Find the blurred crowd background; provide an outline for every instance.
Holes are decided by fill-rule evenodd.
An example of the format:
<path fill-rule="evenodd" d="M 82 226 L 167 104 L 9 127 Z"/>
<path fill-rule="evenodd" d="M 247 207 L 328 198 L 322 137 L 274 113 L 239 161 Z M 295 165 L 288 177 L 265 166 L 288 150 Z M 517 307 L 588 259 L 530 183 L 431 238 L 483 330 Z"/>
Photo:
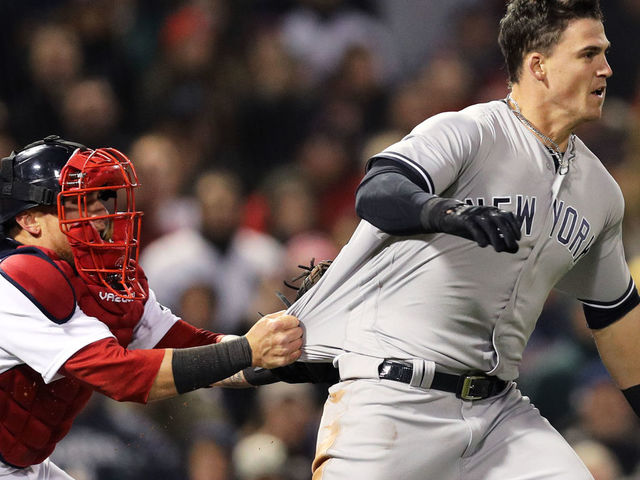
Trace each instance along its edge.
<path fill-rule="evenodd" d="M 130 155 L 142 182 L 138 198 L 144 216 L 141 262 L 160 301 L 193 325 L 227 333 L 243 333 L 261 314 L 284 308 L 275 291 L 293 297 L 282 281 L 298 275 L 298 265 L 334 257 L 355 229 L 354 194 L 367 159 L 436 113 L 507 96 L 506 71 L 496 42 L 498 21 L 505 9 L 503 0 L 0 0 L 0 151 L 2 155 L 52 133 L 94 147 L 113 146 Z M 309 478 L 317 426 L 327 386 L 277 384 L 252 390 L 207 389 L 146 406 L 116 403 L 97 394 L 52 458 L 78 479 L 296 480 Z M 526 354 L 519 384 L 555 427 L 570 441 L 598 480 L 640 479 L 640 426 L 635 416 L 600 364 L 579 304 L 558 294 L 551 295 Z M 639 0 L 604 0 L 605 28 L 613 46 L 609 56 L 614 72 L 609 84 L 603 118 L 578 132 L 621 185 L 626 198 L 625 247 L 637 281 L 640 277 L 640 111 Z"/>

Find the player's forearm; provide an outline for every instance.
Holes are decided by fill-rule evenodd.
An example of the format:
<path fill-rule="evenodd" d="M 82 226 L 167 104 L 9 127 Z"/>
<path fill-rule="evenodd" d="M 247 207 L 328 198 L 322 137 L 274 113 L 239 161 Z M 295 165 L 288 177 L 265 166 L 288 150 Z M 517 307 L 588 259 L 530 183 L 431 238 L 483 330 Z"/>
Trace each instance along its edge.
<path fill-rule="evenodd" d="M 594 331 L 594 337 L 601 357 L 612 377 L 637 415 L 640 416 L 640 306 L 636 306 L 632 311 L 616 322 L 604 328 Z"/>
<path fill-rule="evenodd" d="M 219 386 L 231 388 L 244 388 L 252 386 L 246 381 L 241 369 L 250 365 L 252 360 L 251 349 L 245 337 L 230 336 L 222 343 L 186 349 L 166 349 L 164 357 L 149 394 L 148 401 L 160 400 L 200 388 L 211 386 Z"/>
<path fill-rule="evenodd" d="M 613 379 L 621 389 L 625 389 L 640 384 L 640 307 L 639 305 L 621 319 L 602 329 L 592 331 L 601 357 Z"/>
<path fill-rule="evenodd" d="M 176 389 L 172 368 L 173 349 L 165 349 L 165 354 L 157 374 L 149 392 L 147 401 L 154 401 L 173 397 L 177 395 L 178 393 Z"/>

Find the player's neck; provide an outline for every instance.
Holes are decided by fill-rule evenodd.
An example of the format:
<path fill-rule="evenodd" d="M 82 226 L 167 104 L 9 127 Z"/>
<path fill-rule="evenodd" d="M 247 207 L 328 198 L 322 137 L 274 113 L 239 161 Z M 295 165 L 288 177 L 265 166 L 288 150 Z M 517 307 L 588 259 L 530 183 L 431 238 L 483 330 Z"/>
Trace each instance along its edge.
<path fill-rule="evenodd" d="M 575 126 L 567 120 L 565 115 L 550 103 L 536 95 L 528 94 L 515 84 L 509 96 L 510 101 L 509 106 L 515 111 L 519 111 L 522 116 L 533 126 L 533 128 L 543 135 L 542 142 L 547 146 L 556 149 L 556 144 L 560 151 L 564 152 L 567 148 L 570 136 Z M 548 137 L 551 141 L 545 141 L 544 136 Z"/>

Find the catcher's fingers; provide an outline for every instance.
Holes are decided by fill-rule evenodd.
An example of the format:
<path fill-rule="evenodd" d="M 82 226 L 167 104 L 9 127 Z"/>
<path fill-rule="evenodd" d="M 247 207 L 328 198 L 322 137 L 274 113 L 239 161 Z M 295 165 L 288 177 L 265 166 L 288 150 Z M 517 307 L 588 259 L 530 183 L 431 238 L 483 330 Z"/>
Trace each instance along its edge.
<path fill-rule="evenodd" d="M 262 367 L 271 369 L 287 365 L 295 361 L 301 356 L 302 338 L 299 337 L 289 342 L 284 342 L 280 344 L 271 346 L 263 356 L 261 363 Z"/>
<path fill-rule="evenodd" d="M 296 316 L 290 315 L 281 314 L 275 317 L 266 317 L 269 328 L 273 331 L 282 331 L 291 329 L 299 326 L 299 321 Z"/>
<path fill-rule="evenodd" d="M 295 316 L 289 315 L 281 314 L 275 317 L 271 318 L 267 316 L 261 318 L 249 331 L 245 336 L 249 342 L 252 352 L 252 366 L 258 366 L 266 368 L 272 368 L 286 364 L 291 356 L 298 358 L 294 354 L 301 348 L 303 331 L 299 324 L 298 320 Z"/>

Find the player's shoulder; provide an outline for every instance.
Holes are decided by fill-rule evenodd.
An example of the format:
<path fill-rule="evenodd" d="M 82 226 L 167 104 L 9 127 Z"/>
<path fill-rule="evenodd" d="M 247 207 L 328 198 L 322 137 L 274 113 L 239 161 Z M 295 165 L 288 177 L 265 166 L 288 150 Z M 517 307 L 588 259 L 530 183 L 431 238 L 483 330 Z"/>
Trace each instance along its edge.
<path fill-rule="evenodd" d="M 575 136 L 574 140 L 575 144 L 575 152 L 573 162 L 575 164 L 579 164 L 579 167 L 589 170 L 584 174 L 587 181 L 597 182 L 597 188 L 609 188 L 615 190 L 619 190 L 618 184 L 606 167 L 595 153 L 591 151 L 579 137 Z"/>
<path fill-rule="evenodd" d="M 595 153 L 591 151 L 579 137 L 575 136 L 574 140 L 575 144 L 575 152 L 570 167 L 577 171 L 581 178 L 581 182 L 585 191 L 594 192 L 598 192 L 597 199 L 597 203 L 608 216 L 612 222 L 620 221 L 624 213 L 625 202 L 622 190 L 617 181 Z"/>
<path fill-rule="evenodd" d="M 415 134 L 425 133 L 435 128 L 443 129 L 447 134 L 457 131 L 461 132 L 466 131 L 468 134 L 473 135 L 492 127 L 493 123 L 498 120 L 506 106 L 502 101 L 493 101 L 485 103 L 475 104 L 458 111 L 443 112 L 435 115 L 429 118 L 417 126 L 414 130 Z"/>
<path fill-rule="evenodd" d="M 76 303 L 75 293 L 70 281 L 60 265 L 46 254 L 43 250 L 33 247 L 24 247 L 15 249 L 9 252 L 4 252 L 0 262 L 0 275 L 16 288 L 25 296 L 48 318 L 55 323 L 62 324 L 69 320 L 75 311 Z"/>

